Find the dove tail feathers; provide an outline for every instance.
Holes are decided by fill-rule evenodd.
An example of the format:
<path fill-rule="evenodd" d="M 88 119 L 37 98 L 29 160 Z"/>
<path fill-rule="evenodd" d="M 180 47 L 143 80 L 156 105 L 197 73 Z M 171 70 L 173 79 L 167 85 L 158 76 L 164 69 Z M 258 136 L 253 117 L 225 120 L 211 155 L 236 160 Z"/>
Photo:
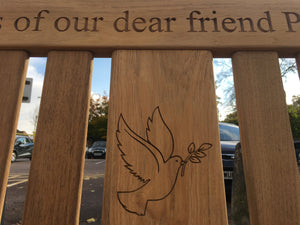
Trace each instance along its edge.
<path fill-rule="evenodd" d="M 127 211 L 131 213 L 134 213 L 139 216 L 144 216 L 145 214 L 148 202 L 148 201 L 141 193 L 129 192 L 118 192 L 117 195 L 119 201 L 123 208 Z"/>

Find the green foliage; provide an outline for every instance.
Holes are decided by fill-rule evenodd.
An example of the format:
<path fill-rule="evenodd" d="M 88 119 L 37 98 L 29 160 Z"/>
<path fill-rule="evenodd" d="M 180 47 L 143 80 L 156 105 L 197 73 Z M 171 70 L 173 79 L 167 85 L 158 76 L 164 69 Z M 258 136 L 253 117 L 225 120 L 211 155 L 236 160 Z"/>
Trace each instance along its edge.
<path fill-rule="evenodd" d="M 88 137 L 92 138 L 94 140 L 106 140 L 107 132 L 107 123 L 108 119 L 107 116 L 98 116 L 100 117 L 96 117 L 91 121 L 89 122 L 88 129 Z"/>
<path fill-rule="evenodd" d="M 288 105 L 288 112 L 290 120 L 292 132 L 293 133 L 293 137 L 295 140 L 299 140 L 300 138 L 300 95 L 296 96 L 293 96 L 293 100 L 292 98 L 293 103 L 290 105 Z"/>
<path fill-rule="evenodd" d="M 296 96 L 293 96 L 292 103 L 293 101 L 293 103 L 287 106 L 291 127 L 292 132 L 294 140 L 300 140 L 300 95 Z M 238 120 L 237 111 L 235 111 L 227 115 L 223 122 L 232 123 L 238 125 Z"/>
<path fill-rule="evenodd" d="M 238 120 L 237 111 L 235 111 L 227 115 L 223 122 L 230 123 L 238 125 Z"/>
<path fill-rule="evenodd" d="M 107 134 L 108 114 L 108 107 L 109 101 L 107 96 L 98 96 L 98 97 L 94 95 L 90 98 L 89 119 L 88 128 L 88 132 L 87 136 L 95 141 L 98 140 L 106 140 Z"/>

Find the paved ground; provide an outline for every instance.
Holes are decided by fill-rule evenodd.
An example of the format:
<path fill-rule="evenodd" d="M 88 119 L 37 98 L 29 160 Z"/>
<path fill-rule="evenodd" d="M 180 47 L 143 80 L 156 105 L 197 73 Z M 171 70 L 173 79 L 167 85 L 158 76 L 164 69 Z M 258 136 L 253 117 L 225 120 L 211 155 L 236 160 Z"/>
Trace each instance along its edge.
<path fill-rule="evenodd" d="M 82 199 L 81 211 L 80 220 L 80 225 L 100 225 L 101 223 L 102 201 L 104 178 L 105 159 L 87 159 L 85 165 L 85 170 L 83 186 Z M 29 160 L 20 160 L 12 164 L 7 187 L 7 198 L 5 210 L 4 225 L 19 225 L 21 221 L 24 204 L 26 189 L 27 185 L 30 162 Z M 228 208 L 230 208 L 230 203 L 228 203 Z M 299 174 L 300 172 L 300 166 L 299 168 Z"/>
<path fill-rule="evenodd" d="M 83 186 L 82 199 L 81 211 L 80 220 L 80 225 L 84 225 L 88 224 L 93 225 L 101 225 L 102 199 L 104 179 L 104 174 L 105 160 L 101 159 L 90 159 L 86 161 L 85 166 L 85 170 Z M 30 160 L 20 160 L 12 164 L 7 187 L 6 203 L 5 210 L 4 225 L 15 225 L 20 224 L 22 217 L 23 210 L 26 190 L 27 186 L 28 176 L 30 165 Z"/>

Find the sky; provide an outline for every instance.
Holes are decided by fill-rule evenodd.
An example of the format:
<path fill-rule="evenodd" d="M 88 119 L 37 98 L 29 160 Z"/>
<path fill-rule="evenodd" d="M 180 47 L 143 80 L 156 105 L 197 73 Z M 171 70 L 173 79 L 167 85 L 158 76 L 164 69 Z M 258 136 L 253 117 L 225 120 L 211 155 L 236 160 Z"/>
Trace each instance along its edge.
<path fill-rule="evenodd" d="M 21 107 L 19 120 L 18 125 L 18 130 L 25 131 L 30 135 L 34 130 L 34 126 L 37 116 L 41 98 L 42 92 L 43 82 L 46 64 L 46 58 L 30 58 L 27 75 L 27 77 L 33 78 L 33 82 L 31 99 L 31 103 L 22 103 Z M 110 82 L 111 58 L 95 58 L 94 61 L 93 68 L 92 85 L 91 90 L 92 94 L 109 95 Z M 286 95 L 287 104 L 291 104 L 291 100 L 293 95 L 300 95 L 300 83 L 299 78 L 297 73 L 289 73 L 287 78 L 283 78 L 283 82 Z M 228 109 L 219 104 L 220 120 L 225 118 L 226 114 L 231 113 Z M 222 70 L 214 60 L 214 66 L 215 78 Z M 222 87 L 218 87 L 216 91 L 217 95 L 221 98 L 222 103 L 222 96 L 224 96 L 223 92 Z M 233 83 L 233 77 L 227 81 Z M 226 59 L 230 65 L 230 59 Z"/>

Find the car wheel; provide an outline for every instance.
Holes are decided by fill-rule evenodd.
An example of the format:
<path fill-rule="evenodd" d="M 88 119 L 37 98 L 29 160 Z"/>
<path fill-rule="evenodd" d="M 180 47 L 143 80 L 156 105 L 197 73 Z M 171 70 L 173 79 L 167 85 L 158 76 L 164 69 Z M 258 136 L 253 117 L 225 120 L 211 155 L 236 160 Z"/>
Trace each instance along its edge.
<path fill-rule="evenodd" d="M 15 162 L 17 158 L 17 156 L 16 152 L 13 152 L 12 155 L 11 162 Z"/>

